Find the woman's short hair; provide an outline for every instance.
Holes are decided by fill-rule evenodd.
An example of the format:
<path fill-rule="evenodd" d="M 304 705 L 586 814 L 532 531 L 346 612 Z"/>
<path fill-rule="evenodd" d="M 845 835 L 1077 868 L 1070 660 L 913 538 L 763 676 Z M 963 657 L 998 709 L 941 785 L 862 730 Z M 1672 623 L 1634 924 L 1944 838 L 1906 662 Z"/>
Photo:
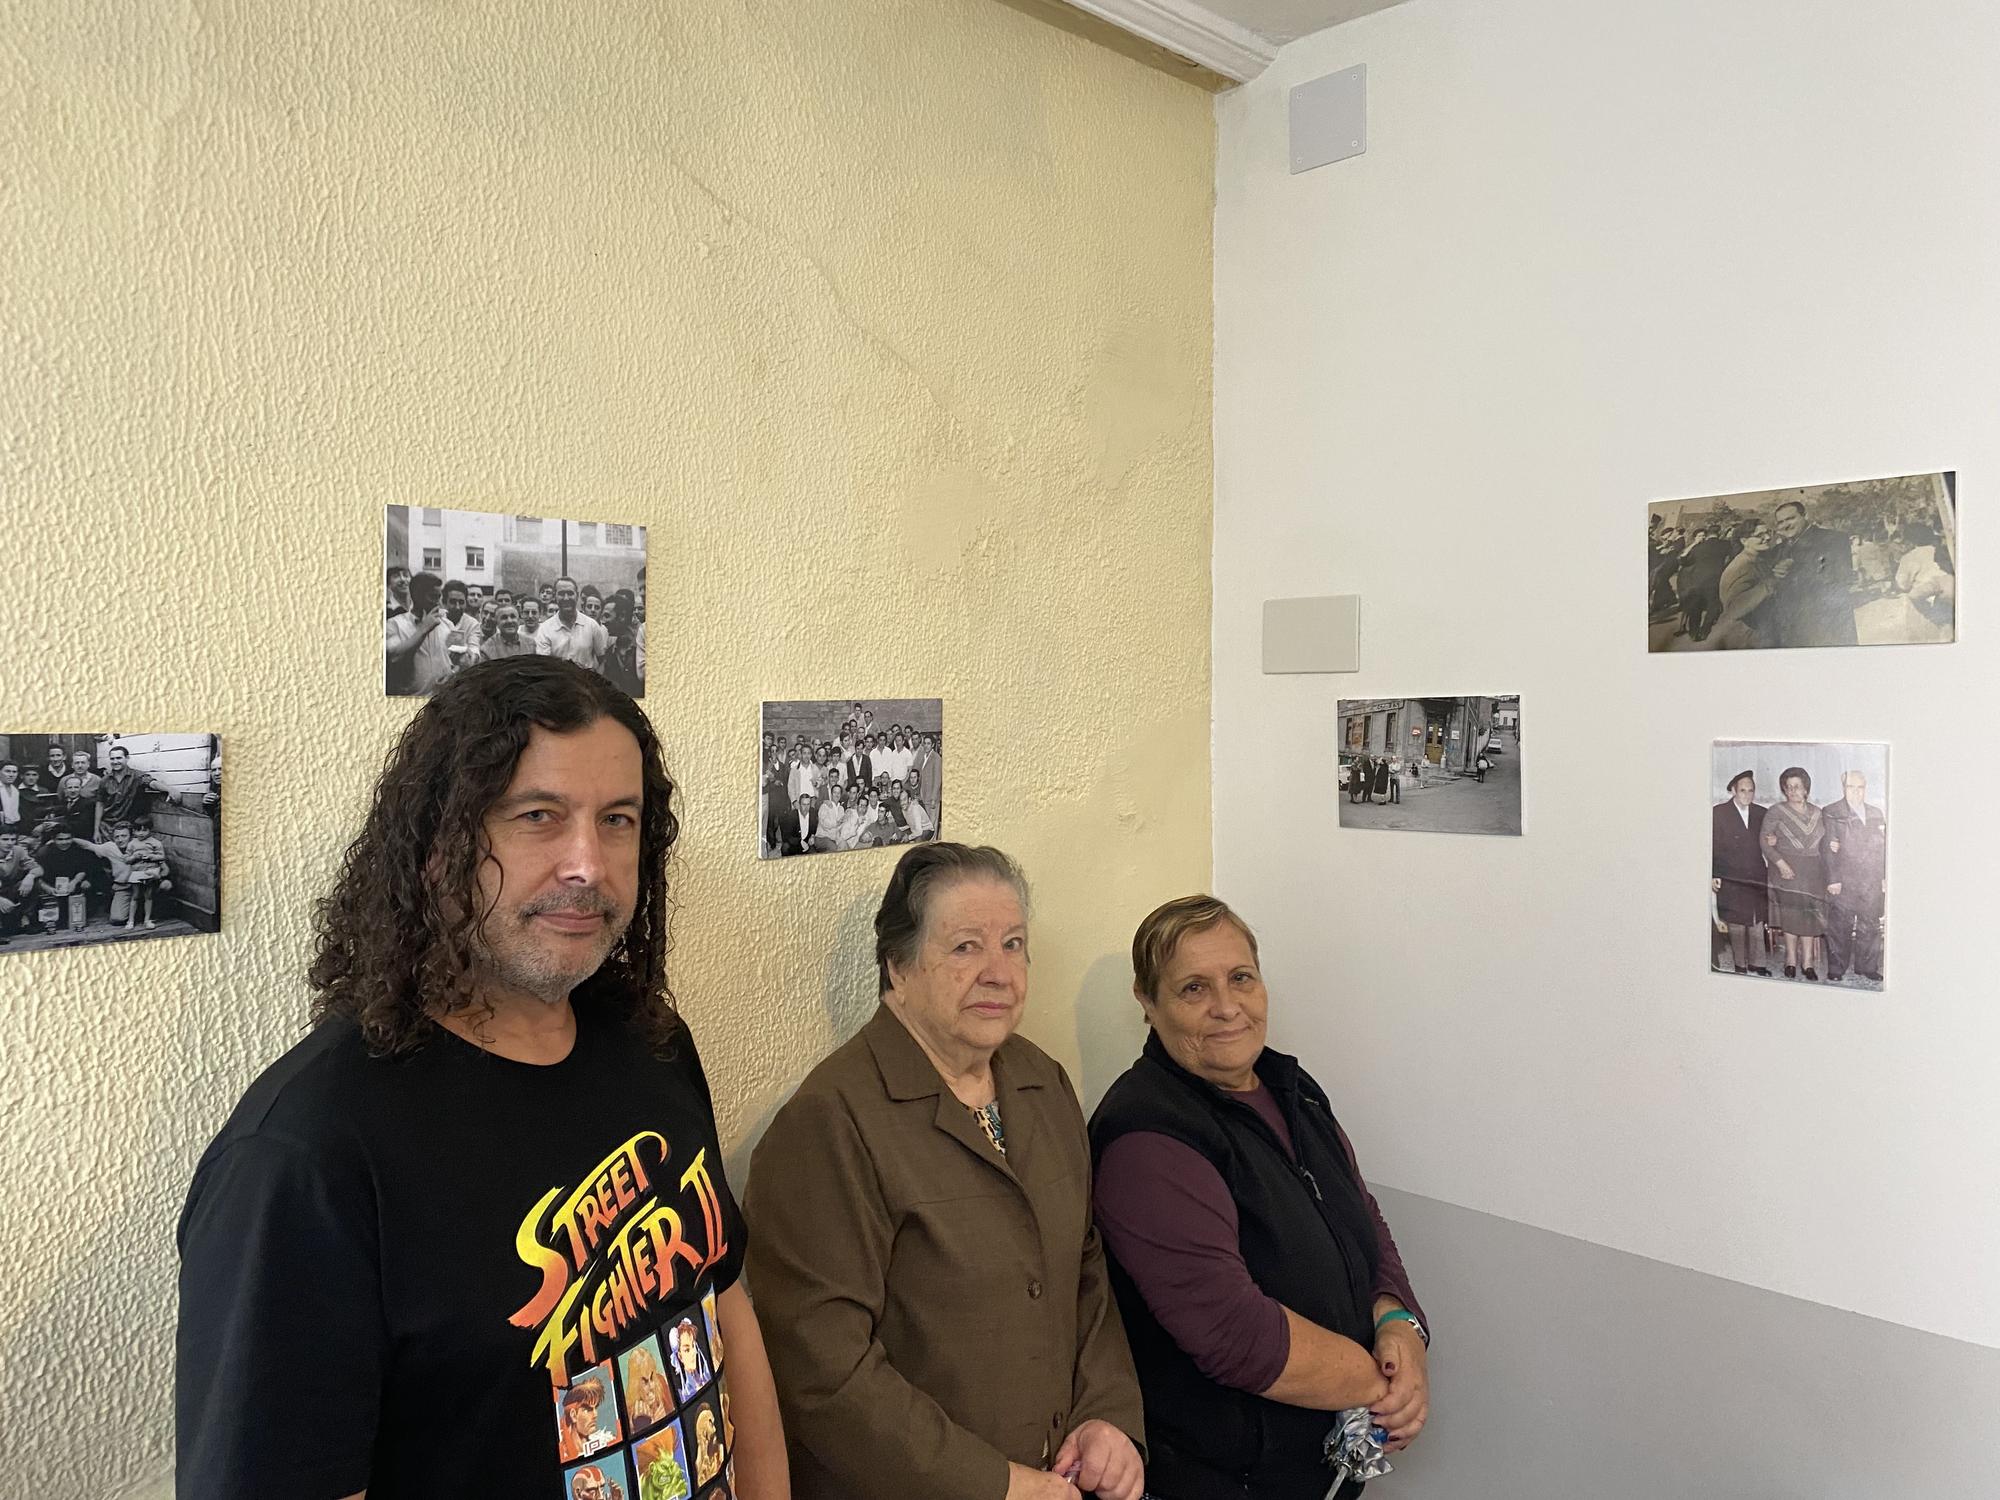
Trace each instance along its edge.
<path fill-rule="evenodd" d="M 930 842 L 912 846 L 897 863 L 874 919 L 879 994 L 891 989 L 890 965 L 905 969 L 913 967 L 920 952 L 931 900 L 939 891 L 969 880 L 989 880 L 1012 886 L 1025 916 L 1030 904 L 1028 883 L 1021 869 L 1008 855 L 993 846 L 970 846 L 949 842 Z"/>
<path fill-rule="evenodd" d="M 1255 959 L 1259 955 L 1256 934 L 1227 904 L 1211 895 L 1201 894 L 1177 898 L 1158 907 L 1143 920 L 1133 938 L 1132 957 L 1135 990 L 1149 998 L 1155 995 L 1163 972 L 1184 938 L 1226 922 L 1243 934 Z"/>
<path fill-rule="evenodd" d="M 1803 768 L 1794 766 L 1783 771 L 1779 779 L 1779 785 L 1782 792 L 1790 780 L 1796 777 L 1802 780 L 1805 793 L 1810 794 L 1812 787 L 1812 779 L 1809 773 Z"/>

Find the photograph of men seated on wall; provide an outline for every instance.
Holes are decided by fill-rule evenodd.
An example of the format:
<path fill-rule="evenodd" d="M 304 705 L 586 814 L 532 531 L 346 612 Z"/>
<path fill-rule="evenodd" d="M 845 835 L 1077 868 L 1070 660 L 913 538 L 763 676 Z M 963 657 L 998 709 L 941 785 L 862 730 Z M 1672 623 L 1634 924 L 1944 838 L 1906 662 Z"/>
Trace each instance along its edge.
<path fill-rule="evenodd" d="M 0 954 L 219 931 L 221 756 L 219 739 L 207 734 L 0 733 Z"/>
<path fill-rule="evenodd" d="M 1869 990 L 1884 986 L 1886 852 L 1888 836 L 1888 746 L 1878 743 L 1719 741 L 1713 746 L 1710 800 L 1712 859 L 1708 906 L 1710 967 L 1717 972 Z"/>
<path fill-rule="evenodd" d="M 1955 636 L 1956 548 L 1954 473 L 1936 473 L 1671 501 L 1650 505 L 1648 537 L 1648 650 L 1662 652 L 1950 642 Z"/>
<path fill-rule="evenodd" d="M 1478 834 L 1520 835 L 1522 828 L 1521 712 L 1519 695 L 1345 699 L 1338 701 L 1338 761 L 1339 827 Z"/>
<path fill-rule="evenodd" d="M 391 505 L 385 515 L 383 652 L 387 695 L 427 696 L 442 680 L 482 660 L 530 653 L 559 656 L 597 670 L 635 698 L 644 693 L 647 550 L 646 527 L 629 524 Z"/>
<path fill-rule="evenodd" d="M 937 838 L 941 819 L 943 770 L 942 699 L 766 701 L 762 707 L 758 816 L 758 854 L 764 859 L 894 846 Z"/>

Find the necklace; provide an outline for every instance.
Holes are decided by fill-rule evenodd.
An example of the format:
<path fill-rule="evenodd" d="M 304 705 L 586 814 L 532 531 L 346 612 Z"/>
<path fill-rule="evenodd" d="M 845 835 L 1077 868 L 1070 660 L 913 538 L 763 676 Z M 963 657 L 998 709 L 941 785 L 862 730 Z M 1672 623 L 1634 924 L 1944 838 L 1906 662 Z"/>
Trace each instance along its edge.
<path fill-rule="evenodd" d="M 1002 1156 L 1006 1155 L 1005 1132 L 997 1098 L 982 1106 L 968 1106 L 969 1111 L 989 1141 Z"/>

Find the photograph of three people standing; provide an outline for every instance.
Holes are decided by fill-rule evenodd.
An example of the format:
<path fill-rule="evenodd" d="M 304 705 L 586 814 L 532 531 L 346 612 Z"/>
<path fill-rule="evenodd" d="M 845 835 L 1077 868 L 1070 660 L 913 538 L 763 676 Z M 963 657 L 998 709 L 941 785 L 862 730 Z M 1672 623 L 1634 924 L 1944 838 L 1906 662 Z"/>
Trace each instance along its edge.
<path fill-rule="evenodd" d="M 1876 990 L 1883 988 L 1886 935 L 1887 745 L 1718 741 L 1714 747 L 1711 794 L 1710 964 L 1718 972 Z"/>

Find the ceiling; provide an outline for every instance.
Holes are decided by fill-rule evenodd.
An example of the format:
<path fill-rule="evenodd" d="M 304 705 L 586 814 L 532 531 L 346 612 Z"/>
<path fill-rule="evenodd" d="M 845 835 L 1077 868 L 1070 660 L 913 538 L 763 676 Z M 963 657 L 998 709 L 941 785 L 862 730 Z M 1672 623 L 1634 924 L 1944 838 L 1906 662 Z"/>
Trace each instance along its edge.
<path fill-rule="evenodd" d="M 1262 73 L 1282 46 L 1301 37 L 1397 4 L 1401 0 L 1066 0 L 1071 7 L 1121 31 L 1198 65 L 1219 80 L 1246 82 Z"/>
<path fill-rule="evenodd" d="M 1202 8 L 1249 31 L 1279 46 L 1308 34 L 1391 6 L 1401 0 L 1201 0 Z"/>

